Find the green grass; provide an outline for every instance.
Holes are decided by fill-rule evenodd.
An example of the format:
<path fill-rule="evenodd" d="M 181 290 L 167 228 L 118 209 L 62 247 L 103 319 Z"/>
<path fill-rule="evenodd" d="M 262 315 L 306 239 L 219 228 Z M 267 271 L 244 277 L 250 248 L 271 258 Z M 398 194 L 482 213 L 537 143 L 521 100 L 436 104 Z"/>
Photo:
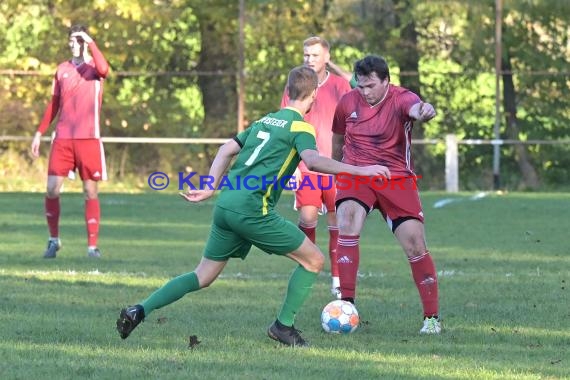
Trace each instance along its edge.
<path fill-rule="evenodd" d="M 39 193 L 0 193 L 0 379 L 50 378 L 55 379 L 339 379 L 570 379 L 570 247 L 569 242 L 570 194 L 491 194 L 480 200 L 468 200 L 474 194 L 423 193 L 428 243 L 439 271 L 441 309 L 445 331 L 439 336 L 420 336 L 421 307 L 406 258 L 376 211 L 369 218 L 361 237 L 361 272 L 357 307 L 364 322 L 354 334 L 347 336 L 326 335 L 319 326 L 320 309 L 330 301 L 328 267 L 319 277 L 312 295 L 298 316 L 296 324 L 313 346 L 306 350 L 281 347 L 265 336 L 267 327 L 277 315 L 294 262 L 253 250 L 245 261 L 232 260 L 219 280 L 211 287 L 189 295 L 174 304 L 156 311 L 125 341 L 120 339 L 114 326 L 120 307 L 139 301 L 172 277 L 195 268 L 209 230 L 212 202 L 191 206 L 172 194 L 102 194 L 102 222 L 100 244 L 104 257 L 99 260 L 87 259 L 82 197 L 75 192 L 62 195 L 61 235 L 64 246 L 54 261 L 41 258 L 48 234 L 43 213 L 43 196 Z M 291 196 L 284 196 L 278 209 L 291 220 L 296 219 Z M 323 248 L 328 244 L 324 217 L 319 224 L 318 243 Z M 448 197 L 461 200 L 439 208 L 432 207 L 437 200 Z M 195 334 L 202 343 L 191 350 L 188 346 L 188 337 Z"/>

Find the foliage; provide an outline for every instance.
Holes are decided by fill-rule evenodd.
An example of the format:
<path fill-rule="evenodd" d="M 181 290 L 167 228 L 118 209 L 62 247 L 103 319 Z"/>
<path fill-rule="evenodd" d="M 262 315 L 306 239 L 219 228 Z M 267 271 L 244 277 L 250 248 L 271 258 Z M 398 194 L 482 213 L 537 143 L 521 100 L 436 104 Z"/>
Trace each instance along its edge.
<path fill-rule="evenodd" d="M 111 64 L 112 72 L 106 81 L 102 122 L 104 135 L 118 137 L 231 137 L 236 131 L 237 109 L 237 76 L 240 42 L 238 38 L 239 1 L 155 0 L 114 1 L 4 0 L 0 5 L 0 70 L 21 70 L 24 74 L 0 76 L 0 127 L 3 134 L 32 136 L 49 96 L 50 83 L 56 64 L 69 57 L 66 44 L 68 25 L 85 22 Z M 379 54 L 388 58 L 394 83 L 411 87 L 436 106 L 438 118 L 415 129 L 413 137 L 443 139 L 448 132 L 464 138 L 492 139 L 495 120 L 495 80 L 494 65 L 495 1 L 417 0 L 317 0 L 307 1 L 245 0 L 245 118 L 249 122 L 278 107 L 288 70 L 302 63 L 302 42 L 308 35 L 321 34 L 331 42 L 333 60 L 348 69 L 365 54 Z M 512 65 L 519 139 L 564 140 L 570 138 L 570 83 L 567 69 L 570 58 L 568 39 L 570 3 L 551 0 L 521 1 L 503 0 L 503 57 Z M 198 170 L 205 171 L 218 146 L 200 146 L 108 144 L 106 148 L 112 178 L 140 175 L 156 170 L 181 171 L 190 163 Z M 538 171 L 543 188 L 563 186 L 570 176 L 569 145 L 527 146 L 530 164 Z M 491 150 L 461 146 L 461 183 L 464 188 L 487 187 L 492 163 Z M 442 145 L 416 149 L 418 170 L 426 178 L 431 178 L 429 188 L 442 188 Z M 502 171 L 506 188 L 524 186 L 518 162 L 522 159 L 512 146 L 502 148 Z M 8 149 L 26 157 L 26 149 L 18 144 L 0 146 L 0 154 Z M 508 137 L 505 111 L 501 102 L 501 137 Z"/>

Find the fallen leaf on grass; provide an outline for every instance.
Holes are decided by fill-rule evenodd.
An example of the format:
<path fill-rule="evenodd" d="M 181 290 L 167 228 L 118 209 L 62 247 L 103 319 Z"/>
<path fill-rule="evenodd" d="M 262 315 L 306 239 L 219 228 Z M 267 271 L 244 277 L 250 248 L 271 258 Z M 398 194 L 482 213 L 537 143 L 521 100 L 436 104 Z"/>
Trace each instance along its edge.
<path fill-rule="evenodd" d="M 202 341 L 199 341 L 196 335 L 192 335 L 188 337 L 190 338 L 189 339 L 188 348 L 192 349 L 200 343 Z"/>

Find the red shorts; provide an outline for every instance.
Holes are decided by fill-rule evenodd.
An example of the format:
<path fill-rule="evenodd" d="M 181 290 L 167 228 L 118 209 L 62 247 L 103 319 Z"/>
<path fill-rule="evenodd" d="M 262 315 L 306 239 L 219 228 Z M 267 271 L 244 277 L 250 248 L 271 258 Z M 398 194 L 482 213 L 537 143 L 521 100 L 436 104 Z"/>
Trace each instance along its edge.
<path fill-rule="evenodd" d="M 388 224 L 392 229 L 392 222 L 401 218 L 415 218 L 423 223 L 424 217 L 417 187 L 417 179 L 413 176 L 392 176 L 392 180 L 384 180 L 373 177 L 357 177 L 346 174 L 339 174 L 337 177 L 337 190 L 336 203 L 337 207 L 344 200 L 354 200 L 361 204 L 369 214 L 374 209 L 378 209 L 382 214 Z"/>
<path fill-rule="evenodd" d="M 82 180 L 89 179 L 95 181 L 106 180 L 107 176 L 103 146 L 100 139 L 59 139 L 55 138 L 52 142 L 48 168 L 48 175 L 68 177 L 69 172 L 73 172 L 77 169 Z"/>
<path fill-rule="evenodd" d="M 313 206 L 321 209 L 322 214 L 328 211 L 335 212 L 335 205 L 336 189 L 333 176 L 325 175 L 321 175 L 310 173 L 302 173 L 300 182 L 295 193 L 295 209 L 298 209 L 304 206 Z"/>

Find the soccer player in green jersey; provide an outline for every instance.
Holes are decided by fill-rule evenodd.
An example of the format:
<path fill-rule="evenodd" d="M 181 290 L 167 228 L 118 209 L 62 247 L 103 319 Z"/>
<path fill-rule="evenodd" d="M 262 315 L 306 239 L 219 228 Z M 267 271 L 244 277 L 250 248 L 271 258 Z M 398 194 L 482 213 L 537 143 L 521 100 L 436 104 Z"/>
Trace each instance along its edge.
<path fill-rule="evenodd" d="M 299 264 L 290 277 L 284 302 L 275 322 L 267 329 L 269 337 L 289 346 L 307 346 L 306 342 L 294 326 L 294 317 L 309 295 L 317 275 L 324 265 L 324 256 L 318 247 L 295 225 L 277 213 L 274 208 L 286 183 L 302 159 L 309 169 L 328 174 L 348 173 L 358 176 L 381 176 L 389 178 L 390 174 L 385 166 L 377 165 L 358 167 L 341 163 L 319 155 L 316 149 L 315 130 L 311 125 L 303 121 L 304 114 L 309 111 L 316 95 L 318 80 L 316 73 L 308 67 L 297 67 L 290 71 L 288 79 L 289 102 L 285 108 L 261 118 L 220 148 L 210 168 L 209 177 L 213 179 L 211 185 L 203 189 L 190 189 L 181 196 L 189 202 L 198 202 L 211 197 L 224 179 L 224 185 L 214 208 L 213 221 L 202 259 L 194 271 L 181 275 L 169 281 L 143 301 L 133 306 L 122 309 L 116 325 L 121 337 L 125 339 L 141 321 L 153 311 L 174 302 L 189 293 L 211 285 L 223 270 L 228 260 L 233 257 L 245 259 L 253 245 L 270 254 L 288 257 Z M 236 160 L 226 177 L 224 175 L 232 159 L 237 154 Z"/>

